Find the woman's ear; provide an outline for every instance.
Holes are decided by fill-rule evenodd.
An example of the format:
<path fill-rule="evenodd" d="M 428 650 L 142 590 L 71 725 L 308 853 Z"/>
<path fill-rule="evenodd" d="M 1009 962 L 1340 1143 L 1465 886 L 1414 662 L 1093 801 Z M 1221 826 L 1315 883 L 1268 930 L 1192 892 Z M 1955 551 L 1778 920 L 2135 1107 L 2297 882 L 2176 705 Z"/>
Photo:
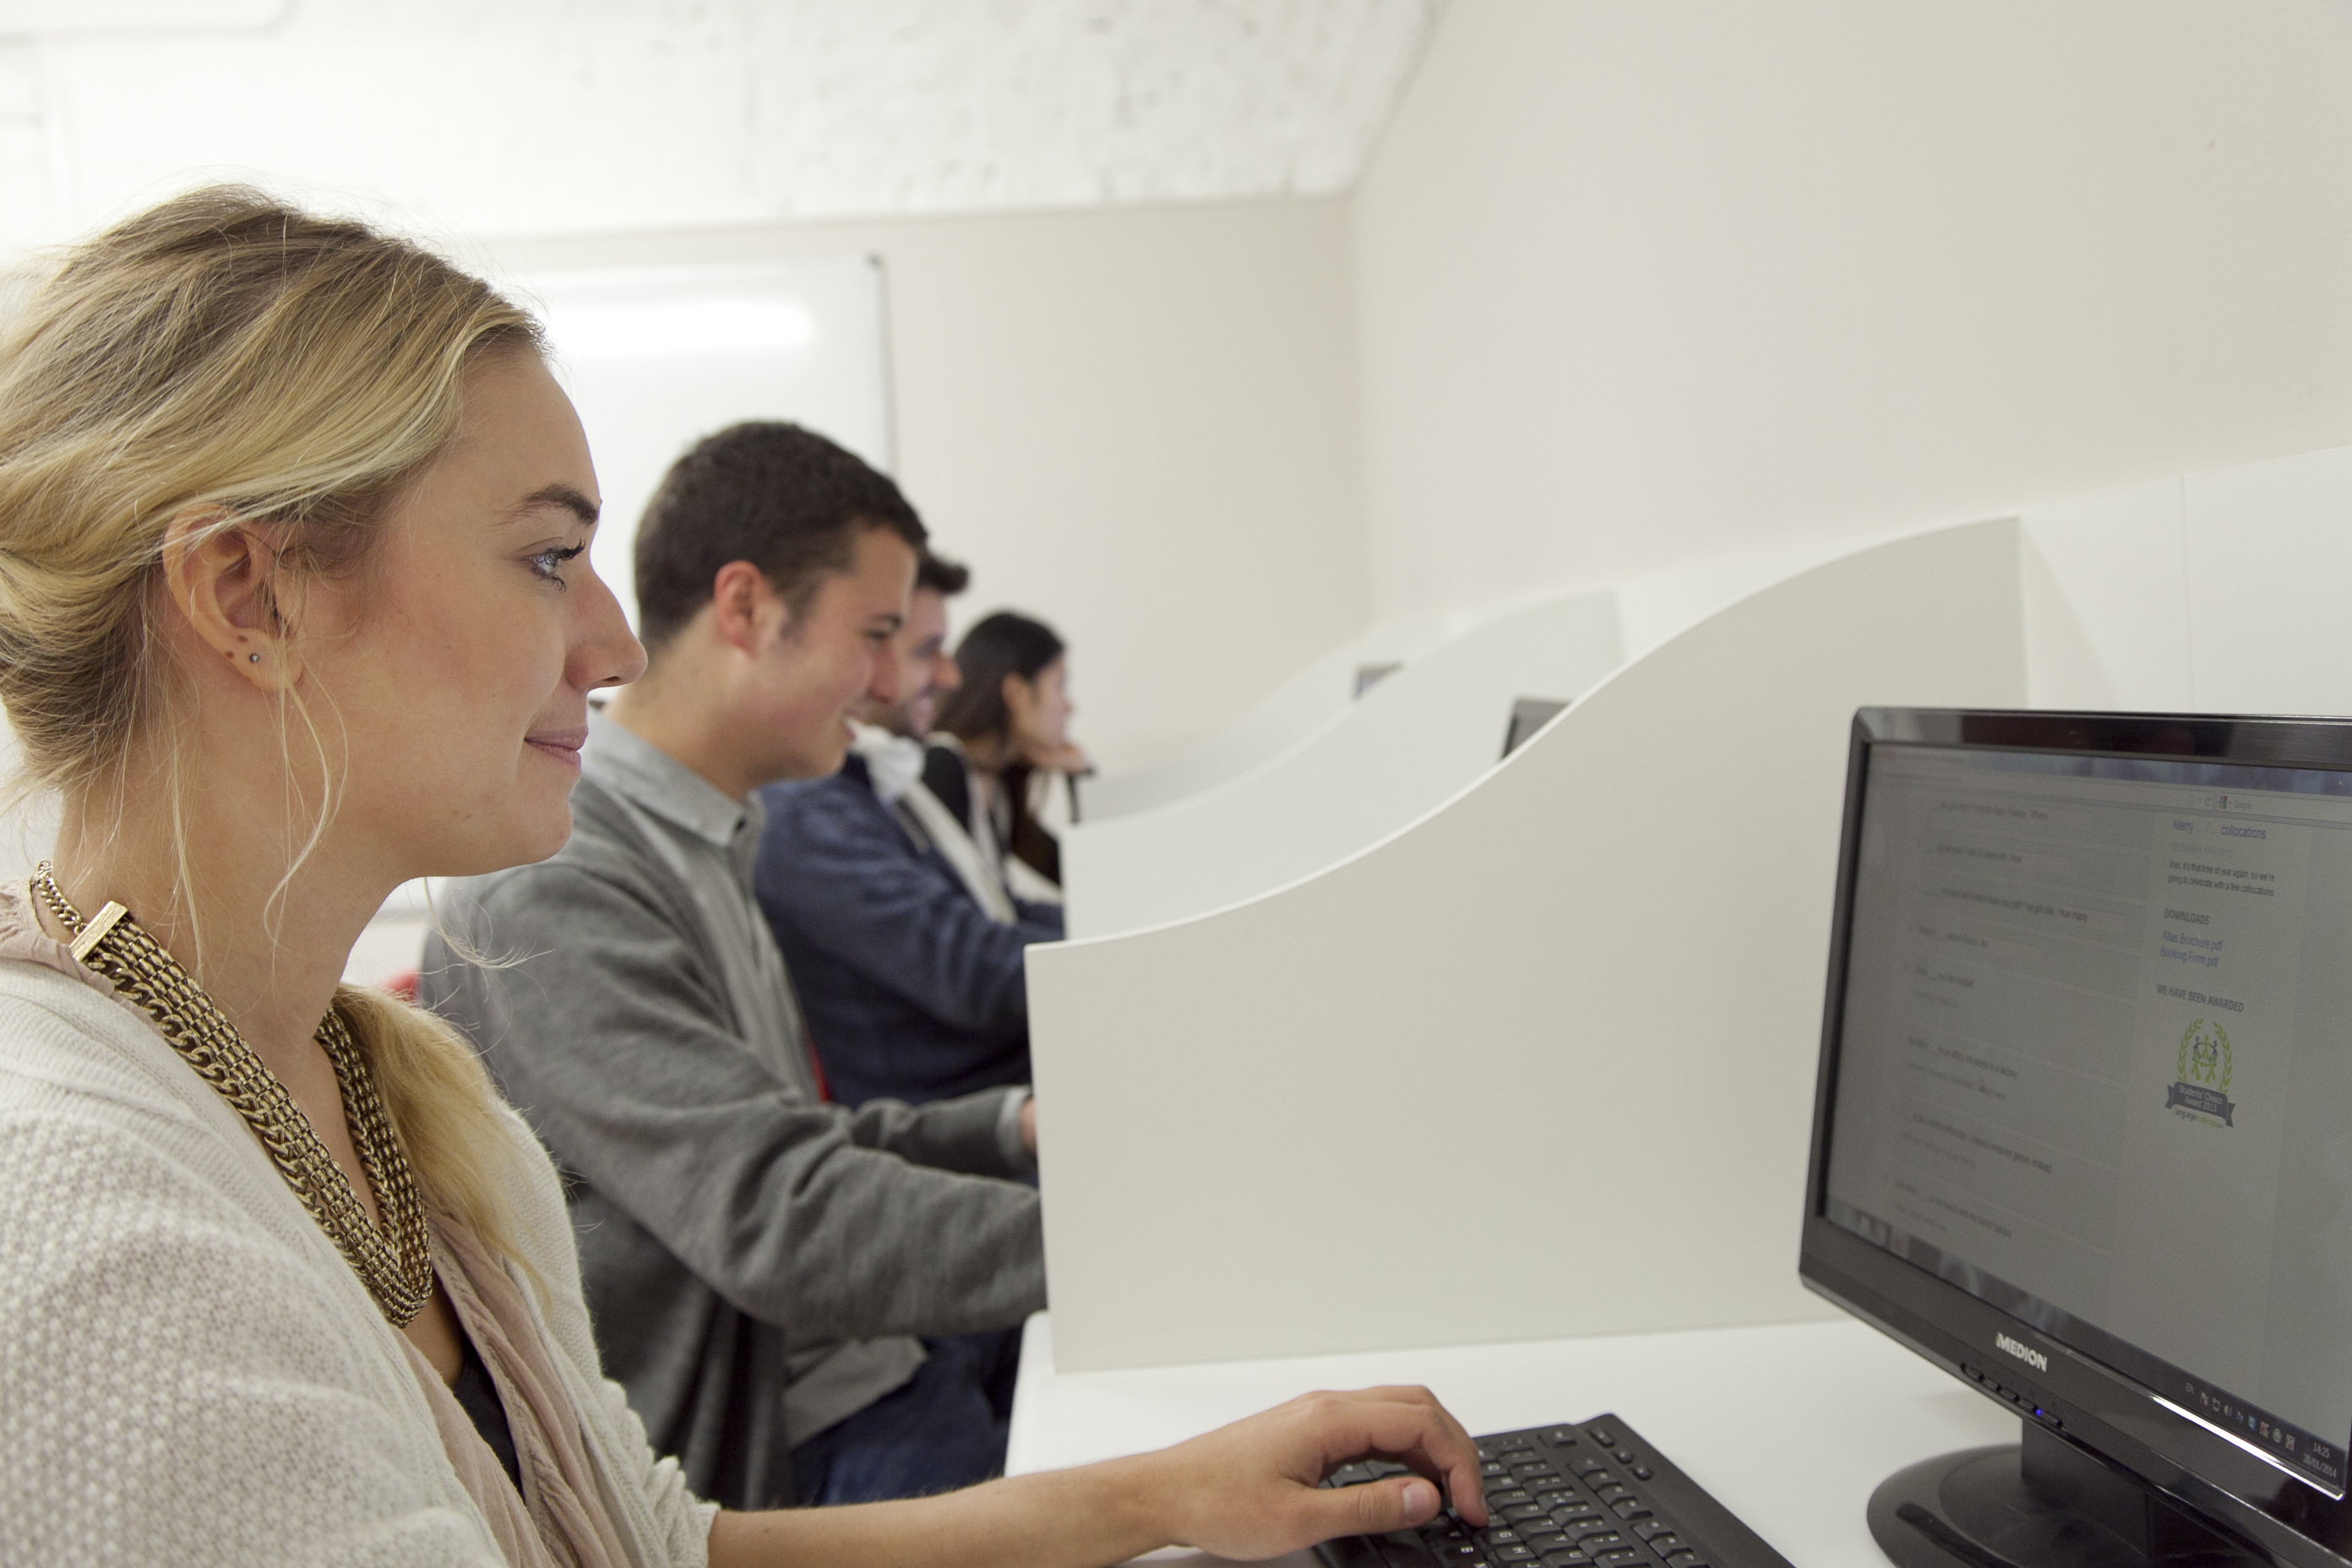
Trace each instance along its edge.
<path fill-rule="evenodd" d="M 163 548 L 163 578 L 169 597 L 201 650 L 229 664 L 241 678 L 258 689 L 275 693 L 291 689 L 300 673 L 282 609 L 284 584 L 280 552 L 255 524 L 231 521 L 216 510 L 200 509 L 175 515 L 167 525 Z"/>
<path fill-rule="evenodd" d="M 1036 703 L 1036 693 L 1033 682 L 1016 672 L 1007 672 L 1003 678 L 999 690 L 1009 720 L 1008 729 L 1016 735 L 1026 727 L 1033 717 Z"/>

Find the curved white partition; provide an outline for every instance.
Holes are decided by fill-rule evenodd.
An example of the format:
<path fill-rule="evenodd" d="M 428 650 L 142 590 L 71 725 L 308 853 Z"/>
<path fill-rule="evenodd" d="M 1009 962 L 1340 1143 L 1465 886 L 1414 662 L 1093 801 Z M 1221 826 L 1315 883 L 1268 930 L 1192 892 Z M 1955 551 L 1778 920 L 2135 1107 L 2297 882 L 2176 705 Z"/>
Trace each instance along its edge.
<path fill-rule="evenodd" d="M 1775 1321 L 1827 1314 L 1797 1283 L 1794 1271 L 1849 722 L 1864 703 L 2017 705 L 2025 696 L 2017 525 L 2000 521 L 1914 538 L 1821 567 L 1723 610 L 1615 675 L 1473 788 L 1370 850 L 1269 896 L 1166 928 L 1030 949 L 1028 974 L 1057 1368 L 1069 1371 Z"/>
<path fill-rule="evenodd" d="M 1181 753 L 1153 766 L 1085 781 L 1080 793 L 1084 819 L 1097 822 L 1166 805 L 1231 779 L 1280 754 L 1347 712 L 1360 695 L 1359 677 L 1369 668 L 1409 663 L 1488 617 L 1494 612 L 1429 612 L 1382 623 L 1326 652 L 1292 675 L 1237 720 Z"/>
<path fill-rule="evenodd" d="M 1097 936 L 1163 923 L 1240 901 L 1323 868 L 1411 822 L 1492 768 L 1498 761 L 1513 702 L 1520 696 L 1573 700 L 1607 675 L 1621 657 L 1614 595 L 1604 591 L 1538 602 L 1501 615 L 1428 652 L 1370 690 L 1335 721 L 1266 763 L 1223 784 L 1164 806 L 1103 822 L 1082 822 L 1063 839 L 1062 869 L 1069 930 L 1074 936 Z"/>

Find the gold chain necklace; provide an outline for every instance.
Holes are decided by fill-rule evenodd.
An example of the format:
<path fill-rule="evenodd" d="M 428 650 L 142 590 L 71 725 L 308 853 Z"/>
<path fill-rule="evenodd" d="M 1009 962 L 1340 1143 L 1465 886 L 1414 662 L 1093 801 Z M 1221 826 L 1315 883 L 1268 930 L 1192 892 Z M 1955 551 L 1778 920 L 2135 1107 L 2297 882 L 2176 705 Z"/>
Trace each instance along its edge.
<path fill-rule="evenodd" d="M 315 1037 L 330 1057 L 357 1153 L 387 1225 L 379 1229 L 292 1097 L 179 963 L 118 903 L 110 902 L 87 921 L 66 898 L 45 860 L 31 880 L 48 910 L 75 938 L 70 948 L 76 960 L 104 977 L 152 1018 L 166 1039 L 205 1081 L 244 1118 L 291 1188 L 357 1273 L 394 1328 L 404 1327 L 423 1308 L 434 1289 L 425 1210 L 410 1167 L 378 1095 L 366 1062 L 340 1014 L 331 1007 Z"/>

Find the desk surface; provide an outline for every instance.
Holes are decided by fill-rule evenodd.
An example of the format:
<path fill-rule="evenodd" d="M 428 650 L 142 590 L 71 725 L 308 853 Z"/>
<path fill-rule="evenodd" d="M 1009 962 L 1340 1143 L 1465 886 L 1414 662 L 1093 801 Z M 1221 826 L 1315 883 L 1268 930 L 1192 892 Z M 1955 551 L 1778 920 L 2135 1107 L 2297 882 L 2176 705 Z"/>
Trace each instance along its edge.
<path fill-rule="evenodd" d="M 2018 1418 L 1874 1330 L 1852 1321 L 1057 1375 L 1053 1367 L 1049 1315 L 1032 1318 L 1024 1341 L 1007 1460 L 1010 1474 L 1054 1468 L 1167 1445 L 1308 1390 L 1413 1382 L 1430 1386 L 1475 1433 L 1516 1429 L 1617 1413 L 1800 1568 L 1886 1568 L 1864 1520 L 1867 1496 L 1885 1476 L 1915 1460 L 1956 1448 L 2018 1440 Z M 1286 1568 L 1312 1568 L 1311 1553 L 1281 1560 Z"/>

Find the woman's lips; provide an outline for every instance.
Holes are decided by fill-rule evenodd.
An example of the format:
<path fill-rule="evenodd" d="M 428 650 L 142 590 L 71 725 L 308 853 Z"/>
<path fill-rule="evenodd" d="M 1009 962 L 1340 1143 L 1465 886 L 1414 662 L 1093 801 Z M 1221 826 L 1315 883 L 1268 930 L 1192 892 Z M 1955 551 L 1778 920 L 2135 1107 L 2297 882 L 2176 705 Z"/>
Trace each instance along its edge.
<path fill-rule="evenodd" d="M 527 744 L 575 771 L 580 767 L 580 752 L 588 735 L 585 726 L 534 732 L 526 736 Z"/>

